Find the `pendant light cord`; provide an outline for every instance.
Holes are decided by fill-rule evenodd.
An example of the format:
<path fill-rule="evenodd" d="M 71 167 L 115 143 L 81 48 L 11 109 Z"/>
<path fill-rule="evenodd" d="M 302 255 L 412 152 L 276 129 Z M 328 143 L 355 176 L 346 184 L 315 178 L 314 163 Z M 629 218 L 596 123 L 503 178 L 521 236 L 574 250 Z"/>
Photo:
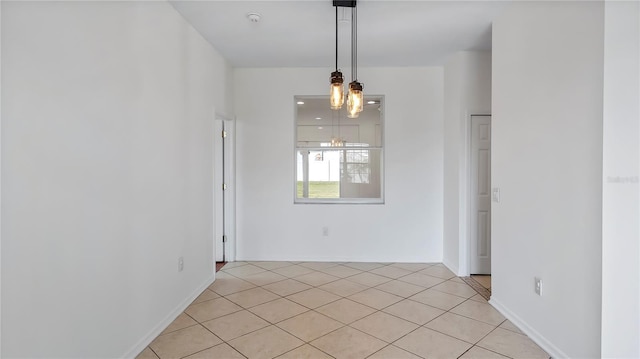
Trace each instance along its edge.
<path fill-rule="evenodd" d="M 354 25 L 355 11 L 355 7 L 353 7 L 351 13 L 351 64 L 351 81 L 353 82 L 355 78 L 354 75 L 355 70 L 354 67 L 355 62 L 354 61 Z"/>
<path fill-rule="evenodd" d="M 338 8 L 336 5 L 335 8 L 336 13 L 335 20 L 335 24 L 336 28 L 335 35 L 336 39 L 335 44 L 336 48 L 335 55 L 335 67 L 337 72 L 338 70 Z"/>
<path fill-rule="evenodd" d="M 351 43 L 351 51 L 352 73 L 352 81 L 357 81 L 357 6 L 352 7 L 352 20 Z"/>
<path fill-rule="evenodd" d="M 355 63 L 354 70 L 354 80 L 357 81 L 358 76 L 357 72 L 358 68 L 358 61 L 357 52 L 358 48 L 357 43 L 357 6 L 354 6 L 353 10 L 354 12 L 354 25 L 353 23 L 354 31 L 354 65 Z"/>

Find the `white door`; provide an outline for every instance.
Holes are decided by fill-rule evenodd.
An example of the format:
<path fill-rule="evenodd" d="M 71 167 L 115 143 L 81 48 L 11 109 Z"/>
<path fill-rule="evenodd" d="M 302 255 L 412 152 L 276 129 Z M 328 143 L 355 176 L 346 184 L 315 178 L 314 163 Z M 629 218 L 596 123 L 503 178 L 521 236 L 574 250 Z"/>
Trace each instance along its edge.
<path fill-rule="evenodd" d="M 226 250 L 224 241 L 225 237 L 225 193 L 224 189 L 225 169 L 225 156 L 224 149 L 225 149 L 223 133 L 224 133 L 224 121 L 216 118 L 214 132 L 214 184 L 214 227 L 215 257 L 215 262 L 224 262 L 226 259 L 225 250 Z"/>
<path fill-rule="evenodd" d="M 491 203 L 490 192 L 491 184 L 490 180 L 491 136 L 491 116 L 471 116 L 471 204 L 471 253 L 470 274 L 491 274 L 491 229 L 490 225 Z"/>

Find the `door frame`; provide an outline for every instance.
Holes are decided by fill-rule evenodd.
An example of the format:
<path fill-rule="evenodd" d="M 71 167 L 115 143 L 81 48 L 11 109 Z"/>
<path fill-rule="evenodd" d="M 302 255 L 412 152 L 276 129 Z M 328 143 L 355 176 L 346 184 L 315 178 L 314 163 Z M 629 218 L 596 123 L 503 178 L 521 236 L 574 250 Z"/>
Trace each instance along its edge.
<path fill-rule="evenodd" d="M 460 156 L 460 173 L 464 174 L 459 177 L 459 188 L 460 192 L 459 201 L 459 223 L 460 227 L 459 248 L 459 266 L 458 271 L 460 276 L 470 276 L 471 250 L 471 193 L 472 195 L 471 186 L 472 182 L 471 175 L 471 121 L 473 116 L 492 116 L 490 110 L 474 110 L 465 112 L 464 120 L 462 126 L 462 133 L 464 137 L 463 146 Z"/>
<path fill-rule="evenodd" d="M 235 261 L 236 255 L 236 193 L 235 189 L 236 179 L 236 165 L 235 160 L 236 156 L 235 149 L 235 137 L 236 123 L 235 119 L 216 112 L 214 117 L 215 121 L 222 121 L 226 136 L 223 143 L 224 149 L 224 156 L 223 161 L 225 168 L 223 182 L 227 186 L 223 193 L 224 195 L 223 209 L 224 213 L 224 234 L 226 237 L 226 243 L 224 256 L 227 263 Z M 220 239 L 219 234 L 215 227 L 216 220 L 214 211 L 214 216 L 211 221 L 214 225 L 213 238 L 214 262 L 216 258 L 215 250 L 216 246 L 216 241 Z M 214 124 L 214 145 L 218 141 L 222 141 L 222 134 L 215 131 L 216 127 Z M 214 207 L 216 202 L 214 188 Z M 216 170 L 214 156 L 214 171 Z"/>

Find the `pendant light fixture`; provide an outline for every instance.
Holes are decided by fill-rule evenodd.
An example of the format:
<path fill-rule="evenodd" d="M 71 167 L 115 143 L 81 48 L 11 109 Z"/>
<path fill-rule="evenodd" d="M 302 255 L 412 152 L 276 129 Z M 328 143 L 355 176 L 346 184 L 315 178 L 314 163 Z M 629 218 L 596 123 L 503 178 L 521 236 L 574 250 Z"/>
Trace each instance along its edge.
<path fill-rule="evenodd" d="M 354 5 L 352 9 L 352 20 L 351 43 L 351 51 L 352 81 L 349 85 L 349 90 L 347 98 L 347 116 L 350 118 L 357 118 L 363 109 L 363 86 L 357 79 L 357 7 L 354 0 Z"/>
<path fill-rule="evenodd" d="M 337 110 L 341 109 L 344 102 L 344 89 L 343 84 L 344 80 L 342 74 L 338 68 L 338 7 L 336 4 L 335 8 L 336 14 L 335 22 L 336 30 L 336 39 L 335 46 L 336 44 L 335 55 L 335 71 L 331 73 L 330 101 L 331 109 L 333 110 Z"/>

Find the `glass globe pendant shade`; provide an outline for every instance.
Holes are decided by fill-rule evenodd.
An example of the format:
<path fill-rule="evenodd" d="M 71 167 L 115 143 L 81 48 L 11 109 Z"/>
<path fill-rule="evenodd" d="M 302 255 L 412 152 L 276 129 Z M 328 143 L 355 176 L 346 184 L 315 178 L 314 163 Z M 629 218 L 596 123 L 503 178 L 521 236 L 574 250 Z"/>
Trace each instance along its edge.
<path fill-rule="evenodd" d="M 362 84 L 356 81 L 354 81 L 349 84 L 349 91 L 347 99 L 347 116 L 350 118 L 357 118 L 360 112 L 362 112 L 364 103 L 363 98 L 363 89 Z"/>
<path fill-rule="evenodd" d="M 341 71 L 336 71 L 331 73 L 330 101 L 330 105 L 332 110 L 340 110 L 344 102 L 344 89 L 343 84 L 344 80 Z"/>

